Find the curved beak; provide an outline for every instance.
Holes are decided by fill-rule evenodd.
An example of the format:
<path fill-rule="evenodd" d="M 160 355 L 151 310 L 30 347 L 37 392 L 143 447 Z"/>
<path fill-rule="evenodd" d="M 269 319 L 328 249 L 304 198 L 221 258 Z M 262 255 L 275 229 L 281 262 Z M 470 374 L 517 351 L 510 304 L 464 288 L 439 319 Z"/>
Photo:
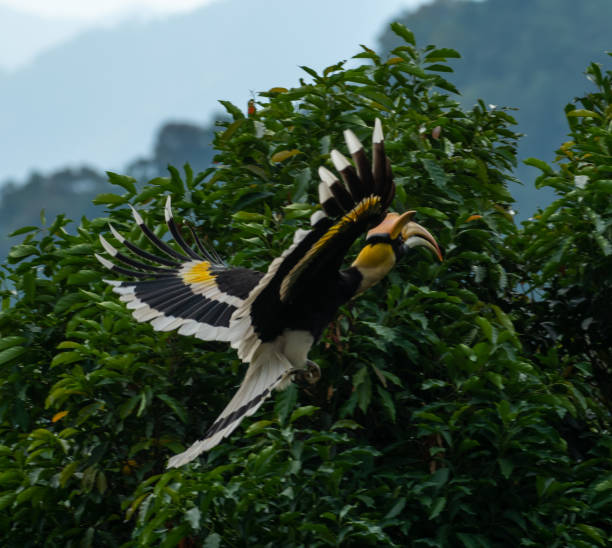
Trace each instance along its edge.
<path fill-rule="evenodd" d="M 432 251 L 441 262 L 443 259 L 441 251 L 435 239 L 429 231 L 414 221 L 409 221 L 402 226 L 401 234 L 404 241 L 401 247 L 410 248 L 420 246 L 426 247 Z"/>
<path fill-rule="evenodd" d="M 389 235 L 393 241 L 398 237 L 405 226 L 409 223 L 416 212 L 412 210 L 406 212 L 401 215 L 395 212 L 388 213 L 385 218 L 380 224 L 368 231 L 367 236 L 368 238 L 376 235 Z"/>

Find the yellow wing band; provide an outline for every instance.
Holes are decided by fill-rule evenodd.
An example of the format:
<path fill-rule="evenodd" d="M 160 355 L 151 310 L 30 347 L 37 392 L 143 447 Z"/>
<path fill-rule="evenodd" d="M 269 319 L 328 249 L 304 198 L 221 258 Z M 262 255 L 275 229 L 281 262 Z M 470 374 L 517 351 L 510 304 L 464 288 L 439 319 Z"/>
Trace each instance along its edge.
<path fill-rule="evenodd" d="M 207 282 L 213 281 L 215 276 L 210 270 L 211 264 L 205 260 L 194 265 L 188 270 L 182 273 L 182 278 L 185 283 L 192 284 Z"/>
<path fill-rule="evenodd" d="M 380 210 L 381 200 L 380 196 L 372 195 L 361 200 L 352 210 L 347 213 L 337 222 L 326 231 L 313 245 L 299 262 L 295 265 L 284 279 L 281 285 L 280 292 L 281 301 L 285 299 L 293 280 L 301 271 L 333 238 L 344 230 L 350 225 L 358 222 L 364 216 L 379 208 Z"/>

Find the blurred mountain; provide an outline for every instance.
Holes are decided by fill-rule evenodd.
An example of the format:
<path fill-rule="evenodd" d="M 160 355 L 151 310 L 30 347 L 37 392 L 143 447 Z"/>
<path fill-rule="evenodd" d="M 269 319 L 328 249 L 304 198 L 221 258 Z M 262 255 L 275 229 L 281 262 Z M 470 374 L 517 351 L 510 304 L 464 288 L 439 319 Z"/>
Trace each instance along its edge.
<path fill-rule="evenodd" d="M 612 49 L 612 2 L 608 0 L 591 0 L 580 2 L 573 0 L 487 0 L 483 1 L 437 0 L 415 12 L 402 14 L 397 19 L 413 30 L 419 45 L 433 44 L 458 50 L 463 58 L 453 64 L 456 72 L 448 77 L 461 90 L 463 106 L 472 106 L 480 97 L 488 104 L 517 107 L 518 130 L 525 134 L 519 149 L 519 158 L 536 157 L 547 160 L 553 159 L 555 150 L 566 140 L 567 128 L 563 109 L 574 97 L 583 95 L 592 89 L 583 72 L 591 61 L 600 62 L 610 67 L 610 58 L 603 53 Z M 540 172 L 526 166 L 520 166 L 516 173 L 525 184 L 511 189 L 523 218 L 533 213 L 537 205 L 544 205 L 552 201 L 552 194 L 534 190 L 532 182 Z M 386 30 L 380 38 L 380 50 L 387 50 L 398 44 L 396 35 Z"/>
<path fill-rule="evenodd" d="M 7 237 L 11 232 L 26 226 L 41 226 L 43 217 L 51 224 L 57 215 L 62 214 L 78 223 L 82 215 L 91 218 L 104 215 L 104 207 L 92 204 L 92 200 L 99 194 L 110 192 L 123 192 L 120 188 L 111 186 L 104 172 L 83 166 L 76 168 L 65 168 L 46 174 L 32 173 L 23 184 L 8 183 L 0 188 L 0 262 L 6 256 L 11 246 L 19 242 L 23 236 Z M 170 122 L 159 128 L 151 155 L 138 158 L 129 164 L 125 171 L 140 182 L 157 177 L 168 176 L 167 166 L 171 165 L 181 168 L 187 162 L 195 172 L 202 171 L 211 165 L 214 152 L 211 145 L 214 135 L 214 125 L 200 126 L 185 122 Z M 73 230 L 76 225 L 68 225 L 69 230 Z"/>
<path fill-rule="evenodd" d="M 46 171 L 85 162 L 99 168 L 119 170 L 134 157 L 146 153 L 156 128 L 167 119 L 187 119 L 203 124 L 219 107 L 217 99 L 227 99 L 245 107 L 251 91 L 294 85 L 303 73 L 297 65 L 309 65 L 319 69 L 359 52 L 358 44 L 368 40 L 373 42 L 383 23 L 404 3 L 400 0 L 334 0 L 315 0 L 291 6 L 284 0 L 249 2 L 242 0 L 223 0 L 188 13 L 149 21 L 128 21 L 114 28 L 89 31 L 38 56 L 32 63 L 5 76 L 0 87 L 0 131 L 3 136 L 0 166 L 0 182 L 10 177 L 24 178 L 31 168 Z"/>

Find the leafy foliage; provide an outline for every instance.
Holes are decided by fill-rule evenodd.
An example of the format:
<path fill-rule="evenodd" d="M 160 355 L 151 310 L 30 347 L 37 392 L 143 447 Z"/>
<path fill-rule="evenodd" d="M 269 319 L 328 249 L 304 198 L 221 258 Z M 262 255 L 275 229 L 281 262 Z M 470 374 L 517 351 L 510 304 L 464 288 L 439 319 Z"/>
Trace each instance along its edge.
<path fill-rule="evenodd" d="M 597 87 L 596 91 L 567 106 L 566 111 L 571 140 L 564 143 L 557 152 L 556 168 L 535 159 L 527 160 L 542 171 L 535 185 L 551 187 L 558 194 L 557 200 L 526 223 L 521 244 L 525 258 L 525 280 L 539 296 L 525 312 L 525 322 L 530 335 L 526 340 L 551 362 L 564 367 L 564 378 L 596 386 L 592 393 L 605 409 L 612 410 L 612 348 L 609 335 L 611 320 L 612 281 L 610 275 L 612 264 L 612 71 L 603 72 L 599 65 L 591 64 L 586 73 Z M 587 446 L 606 442 L 593 435 L 603 431 L 608 423 L 607 412 L 604 419 L 581 413 L 582 426 L 591 425 L 591 433 L 583 432 L 576 441 Z"/>
<path fill-rule="evenodd" d="M 587 2 L 576 2 L 572 0 L 488 0 L 484 1 L 462 0 L 437 0 L 427 3 L 415 11 L 407 11 L 395 18 L 412 29 L 419 43 L 453 47 L 461 52 L 463 59 L 451 62 L 456 71 L 448 77 L 461 91 L 463 105 L 472 105 L 481 97 L 494 104 L 516 107 L 515 115 L 521 132 L 525 134 L 519 146 L 519 158 L 537 157 L 548 161 L 554 157 L 553 152 L 566 135 L 566 129 L 563 108 L 570 99 L 584 94 L 588 85 L 581 72 L 592 61 L 606 62 L 605 51 L 610 49 L 608 22 L 612 19 L 612 4 L 607 0 L 591 0 Z M 523 220 L 534 214 L 538 206 L 543 207 L 553 201 L 554 193 L 547 187 L 536 189 L 532 184 L 522 185 L 511 184 L 510 188 L 517 202 L 517 210 Z M 386 51 L 400 43 L 398 37 L 388 30 L 380 35 L 381 48 Z M 538 171 L 520 163 L 515 175 L 524 182 L 534 180 Z"/>
<path fill-rule="evenodd" d="M 465 112 L 451 96 L 455 88 L 439 74 L 455 50 L 417 47 L 408 28 L 393 25 L 403 42 L 385 59 L 364 47 L 352 69 L 340 63 L 319 73 L 304 67 L 310 78 L 294 89 L 274 88 L 261 95 L 250 115 L 223 101 L 230 118 L 215 136 L 216 165 L 196 175 L 189 166 L 140 187 L 130 177 L 111 175 L 119 193 L 97 197 L 108 206 L 108 218 L 83 219 L 76 235 L 67 234 L 62 215 L 48 229 L 30 229 L 21 245 L 14 246 L 1 276 L 17 290 L 3 293 L 0 352 L 0 529 L 4 544 L 29 546 L 360 545 L 406 546 L 604 546 L 609 540 L 611 505 L 609 415 L 580 360 L 571 361 L 574 373 L 567 376 L 561 362 L 573 350 L 562 341 L 543 349 L 536 340 L 538 307 L 516 289 L 526 276 L 539 277 L 539 267 L 526 269 L 523 237 L 512 221 L 506 184 L 517 153 L 512 117 L 504 110 L 486 108 L 482 102 Z M 394 207 L 401 211 L 413 207 L 444 248 L 445 260 L 441 265 L 419 249 L 384 282 L 342 310 L 311 355 L 322 367 L 323 379 L 310 390 L 286 389 L 228 440 L 188 467 L 165 471 L 166 459 L 202 434 L 232 393 L 244 366 L 223 344 L 200 342 L 135 323 L 103 281 L 92 253 L 102 251 L 97 238 L 109 220 L 138 243 L 146 246 L 125 205 L 135 204 L 161 237 L 165 232 L 162 209 L 166 194 L 172 194 L 176 216 L 194 224 L 198 233 L 234 263 L 262 269 L 289 244 L 296 228 L 306 226 L 316 200 L 317 167 L 329 163 L 329 150 L 342 147 L 340 129 L 350 128 L 367 143 L 375 117 L 382 117 L 398 189 Z M 578 450 L 568 439 L 568 420 L 588 425 L 589 443 Z M 595 118 L 576 119 L 585 130 Z"/>

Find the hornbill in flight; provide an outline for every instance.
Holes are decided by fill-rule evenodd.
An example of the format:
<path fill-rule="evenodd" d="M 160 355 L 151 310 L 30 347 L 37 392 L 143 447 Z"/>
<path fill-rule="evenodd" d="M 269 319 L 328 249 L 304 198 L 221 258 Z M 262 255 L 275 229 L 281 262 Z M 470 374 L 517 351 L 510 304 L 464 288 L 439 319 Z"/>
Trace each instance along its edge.
<path fill-rule="evenodd" d="M 253 415 L 274 389 L 284 388 L 297 376 L 314 383 L 320 376 L 319 367 L 307 358 L 309 350 L 335 315 L 338 308 L 382 279 L 408 249 L 417 246 L 426 246 L 441 260 L 441 253 L 433 235 L 411 219 L 415 212 L 387 213 L 395 191 L 390 163 L 385 153 L 381 121 L 376 119 L 373 134 L 372 164 L 368 161 L 361 143 L 350 129 L 343 133 L 355 166 L 337 150 L 331 151 L 331 160 L 342 179 L 324 167 L 320 167 L 319 199 L 321 207 L 311 216 L 311 230 L 297 229 L 292 245 L 273 261 L 265 273 L 226 265 L 216 253 L 205 248 L 192 230 L 197 252 L 185 242 L 173 217 L 169 196 L 165 208 L 165 219 L 180 252 L 163 242 L 145 225 L 141 216 L 132 208 L 134 219 L 146 236 L 164 255 L 153 254 L 130 243 L 111 225 L 112 236 L 140 259 L 120 253 L 101 235 L 101 243 L 114 262 L 96 254 L 100 262 L 113 272 L 129 277 L 130 281 L 107 280 L 139 322 L 150 322 L 156 331 L 178 330 L 178 334 L 191 335 L 203 340 L 229 341 L 249 368 L 237 392 L 201 440 L 169 460 L 168 467 L 182 466 L 216 445 L 236 428 L 244 417 Z M 342 269 L 343 258 L 355 240 L 366 231 L 365 244 L 350 267 Z"/>

